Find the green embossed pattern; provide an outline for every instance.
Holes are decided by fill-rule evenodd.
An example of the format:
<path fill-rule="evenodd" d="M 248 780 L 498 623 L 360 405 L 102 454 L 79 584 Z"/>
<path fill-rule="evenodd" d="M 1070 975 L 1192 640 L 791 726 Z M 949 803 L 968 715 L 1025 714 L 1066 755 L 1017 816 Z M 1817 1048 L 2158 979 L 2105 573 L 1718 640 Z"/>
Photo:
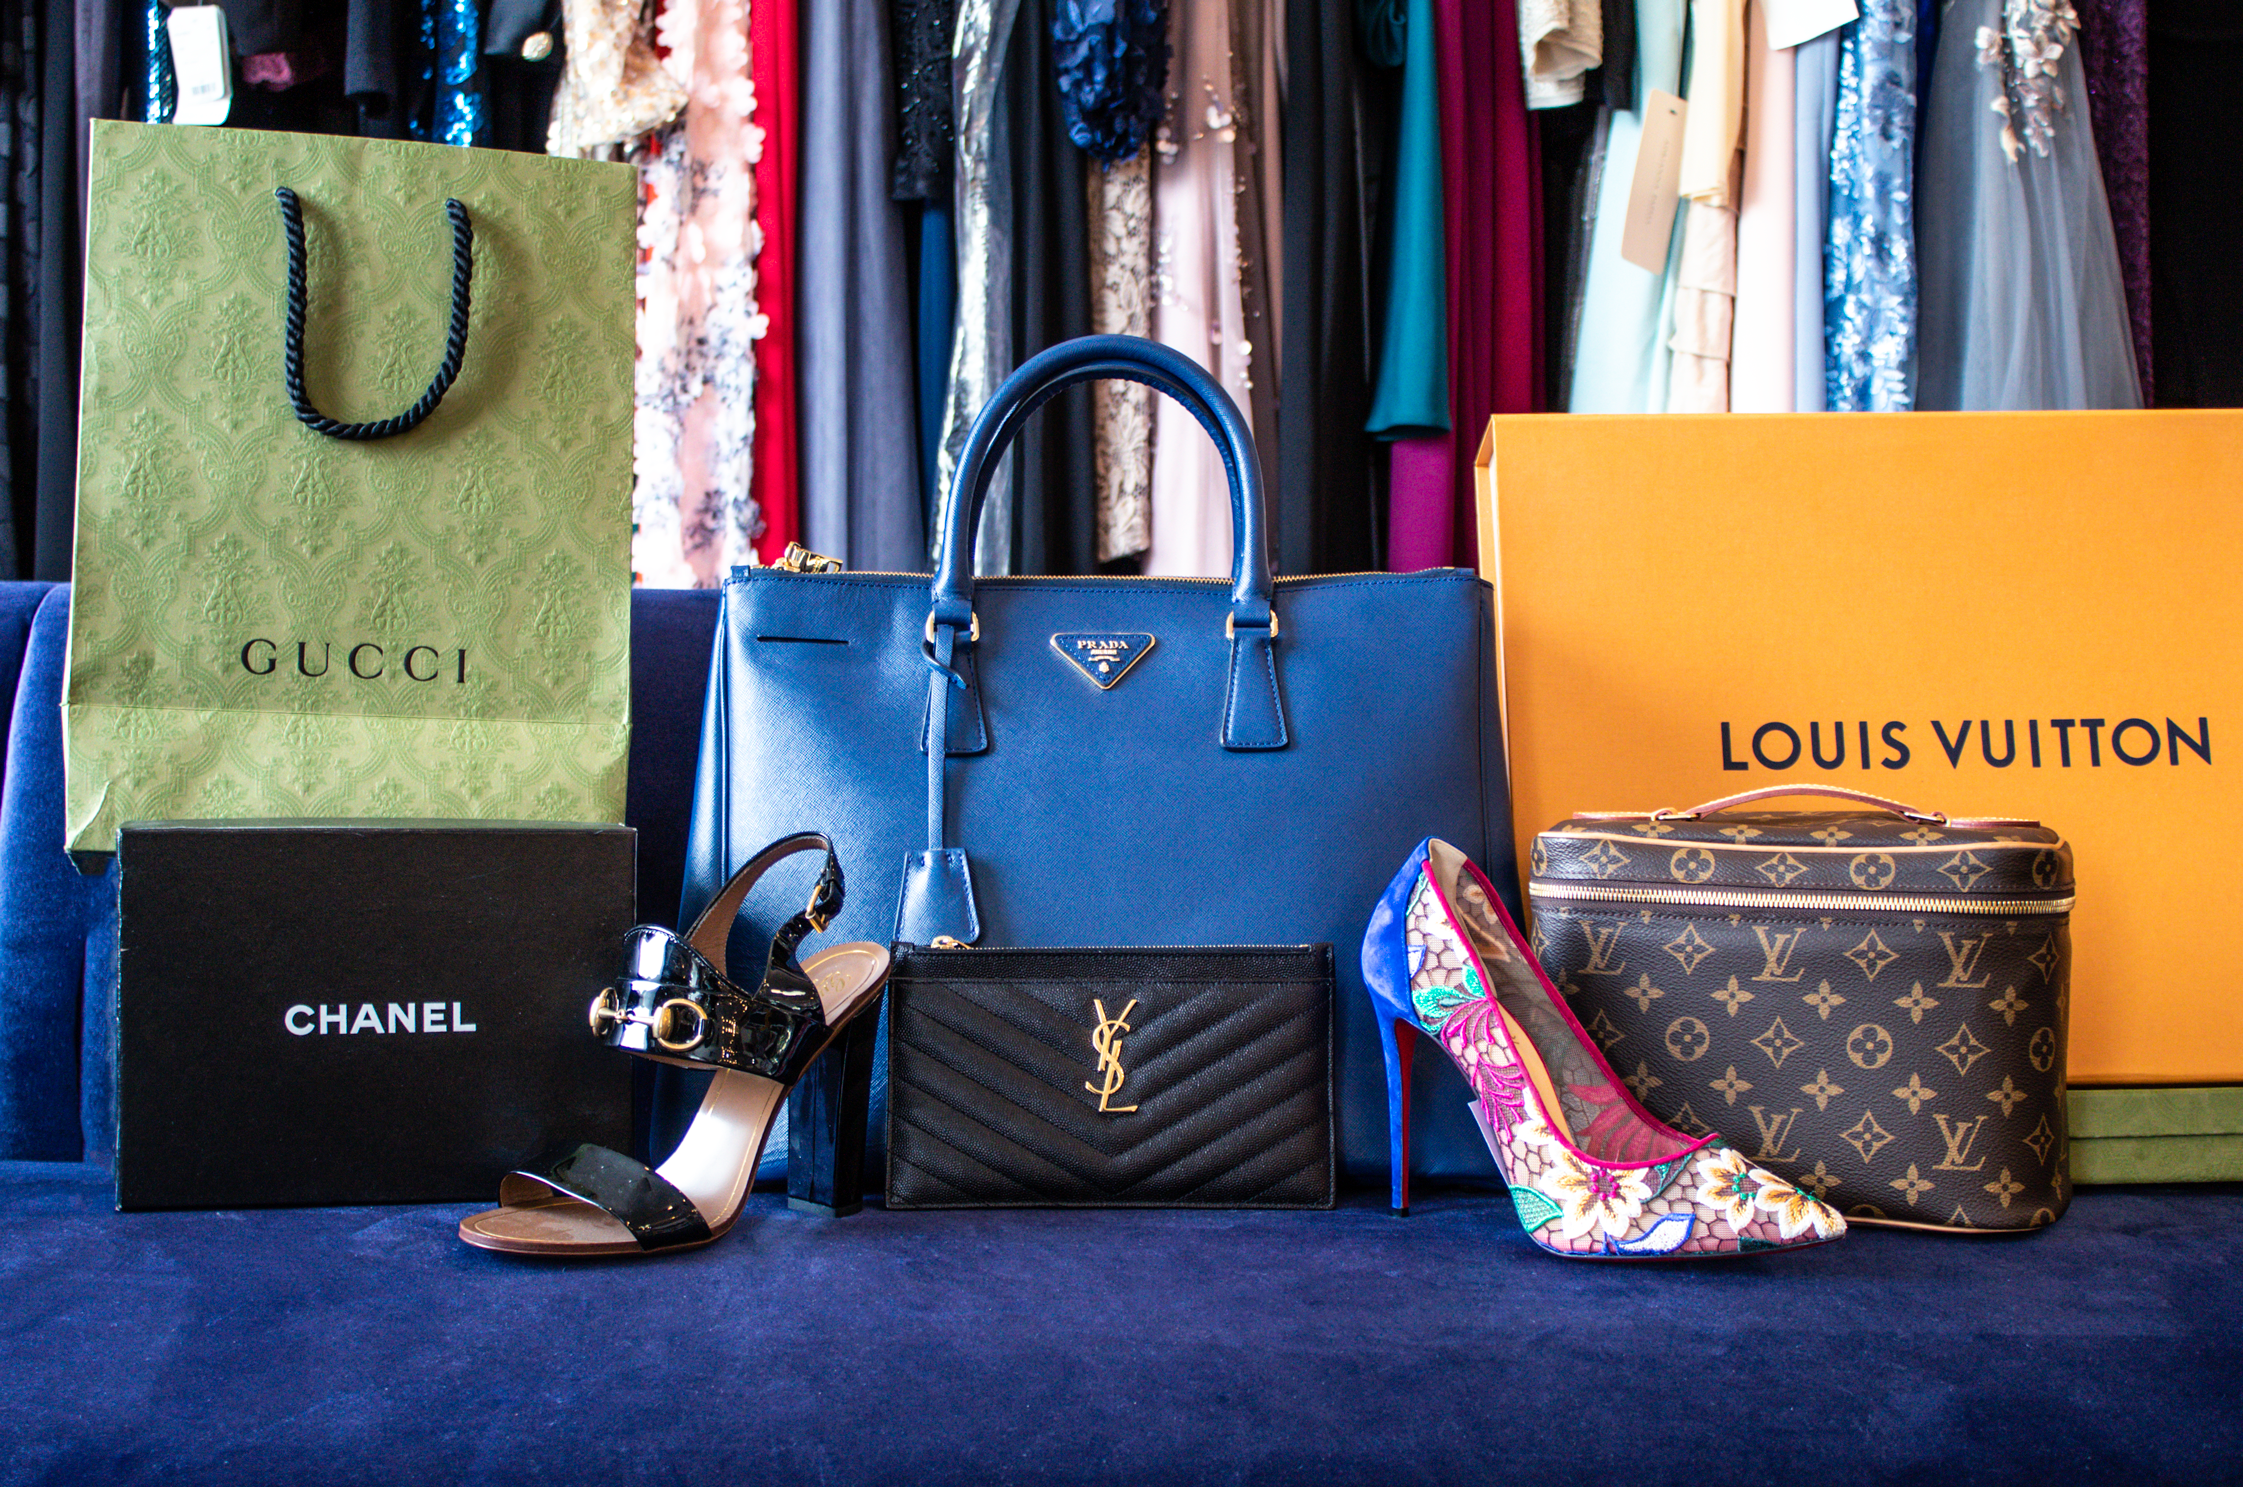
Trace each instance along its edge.
<path fill-rule="evenodd" d="M 628 167 L 444 146 L 107 122 L 94 124 L 74 586 L 65 705 L 68 846 L 108 852 L 121 821 L 249 815 L 620 820 L 627 745 L 635 179 Z M 470 338 L 461 374 L 438 410 L 411 433 L 364 444 L 316 435 L 296 421 L 282 382 L 286 247 L 272 189 L 283 184 L 300 194 L 308 236 L 307 388 L 322 412 L 348 422 L 387 417 L 410 405 L 436 369 L 449 310 L 451 237 L 442 202 L 462 199 L 476 226 Z"/>

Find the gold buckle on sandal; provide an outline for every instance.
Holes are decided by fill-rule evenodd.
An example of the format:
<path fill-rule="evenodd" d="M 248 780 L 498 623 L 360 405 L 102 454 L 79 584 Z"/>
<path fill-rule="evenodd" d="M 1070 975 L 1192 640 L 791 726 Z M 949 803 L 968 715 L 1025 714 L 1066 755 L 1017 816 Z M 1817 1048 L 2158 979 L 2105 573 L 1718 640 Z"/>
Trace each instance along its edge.
<path fill-rule="evenodd" d="M 662 1047 L 674 1052 L 686 1052 L 698 1047 L 706 1039 L 710 1019 L 700 1006 L 685 998 L 673 998 L 660 1004 L 647 1021 L 650 1034 Z M 678 1009 L 691 1013 L 694 1019 L 694 1028 L 690 1037 L 675 1040 L 669 1034 Z"/>

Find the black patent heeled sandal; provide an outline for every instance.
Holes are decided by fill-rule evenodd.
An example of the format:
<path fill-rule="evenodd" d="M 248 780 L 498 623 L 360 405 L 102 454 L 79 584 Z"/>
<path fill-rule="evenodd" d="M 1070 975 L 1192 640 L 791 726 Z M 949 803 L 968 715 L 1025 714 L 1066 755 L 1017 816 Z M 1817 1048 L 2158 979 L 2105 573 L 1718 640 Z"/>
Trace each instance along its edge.
<path fill-rule="evenodd" d="M 504 1178 L 499 1207 L 469 1215 L 458 1226 L 461 1239 L 482 1249 L 547 1256 L 607 1256 L 654 1252 L 709 1243 L 731 1229 L 742 1210 L 775 1115 L 792 1087 L 831 1050 L 820 1071 L 823 1098 L 803 1106 L 836 1122 L 821 1144 L 828 1154 L 852 1137 L 860 1152 L 878 1005 L 889 969 L 889 950 L 867 942 L 839 944 L 798 963 L 795 951 L 840 912 L 845 894 L 841 868 L 830 841 L 820 833 L 800 833 L 770 844 L 737 871 L 684 937 L 658 926 L 637 926 L 626 935 L 623 979 L 595 999 L 590 1014 L 593 1032 L 613 1047 L 683 1067 L 716 1071 L 696 1117 L 674 1153 L 657 1169 L 589 1143 Z M 827 857 L 810 903 L 774 936 L 761 984 L 744 988 L 726 975 L 726 941 L 735 916 L 762 873 L 786 857 L 816 849 Z M 850 1211 L 828 1199 L 825 1211 Z"/>

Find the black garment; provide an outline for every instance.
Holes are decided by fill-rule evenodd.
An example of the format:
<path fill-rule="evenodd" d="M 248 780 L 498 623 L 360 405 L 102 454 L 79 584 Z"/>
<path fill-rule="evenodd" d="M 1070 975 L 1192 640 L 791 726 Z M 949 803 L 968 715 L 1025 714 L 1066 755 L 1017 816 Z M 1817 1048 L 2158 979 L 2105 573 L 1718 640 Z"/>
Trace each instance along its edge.
<path fill-rule="evenodd" d="M 0 5 L 0 178 L 7 186 L 0 200 L 0 579 L 30 576 L 37 509 L 37 461 L 38 431 L 35 368 L 39 345 L 41 88 L 40 0 L 5 0 Z"/>
<path fill-rule="evenodd" d="M 2237 245 L 2243 242 L 2243 200 L 2235 186 L 2243 171 L 2243 138 L 2230 126 L 2233 82 L 2243 64 L 2243 23 L 2230 0 L 2158 0 L 2149 7 L 2149 166 L 2153 355 L 2158 406 L 2243 407 L 2243 274 L 2236 269 Z"/>
<path fill-rule="evenodd" d="M 131 117 L 125 64 L 128 28 L 139 16 L 121 0 L 77 0 L 74 61 L 77 89 L 77 140 L 80 147 L 79 172 L 79 201 L 86 199 L 90 161 L 87 145 L 87 121 L 96 118 L 119 119 Z"/>
<path fill-rule="evenodd" d="M 417 61 L 417 51 L 404 51 L 400 27 L 417 18 L 417 7 L 408 0 L 348 0 L 344 44 L 343 89 L 358 113 L 358 131 L 371 137 L 401 137 L 404 130 L 399 64 Z"/>
<path fill-rule="evenodd" d="M 302 46 L 304 29 L 302 0 L 221 0 L 234 52 L 238 57 L 297 50 Z"/>
<path fill-rule="evenodd" d="M 1013 257 L 1013 366 L 1055 343 L 1091 333 L 1086 156 L 1068 137 L 1060 112 L 1052 49 L 1050 0 L 1021 0 L 997 91 L 1012 145 Z M 1092 404 L 1089 386 L 1077 385 L 1050 401 L 1024 426 L 1013 457 L 1013 572 L 1023 574 L 1084 574 L 1096 572 L 1096 487 Z"/>
<path fill-rule="evenodd" d="M 1635 0 L 1603 0 L 1600 9 L 1602 33 L 1601 64 L 1584 75 L 1584 103 L 1631 108 L 1635 86 Z"/>
<path fill-rule="evenodd" d="M 1364 246 L 1357 149 L 1354 0 L 1293 0 L 1286 9 L 1287 92 L 1284 123 L 1283 336 L 1279 423 L 1279 479 L 1268 496 L 1273 564 L 1285 575 L 1371 568 L 1376 551 L 1369 438 L 1363 431 L 1369 407 Z"/>
<path fill-rule="evenodd" d="M 951 51 L 955 27 L 955 0 L 893 0 L 891 15 L 897 99 L 898 140 L 895 156 L 893 193 L 897 200 L 949 199 L 948 182 L 953 171 L 955 133 Z"/>
<path fill-rule="evenodd" d="M 516 56 L 487 54 L 481 73 L 485 116 L 483 147 L 541 154 L 546 150 L 552 101 L 561 76 L 558 47 L 543 61 L 529 61 Z"/>
<path fill-rule="evenodd" d="M 557 42 L 561 29 L 561 6 L 558 0 L 489 0 L 484 9 L 482 46 L 486 56 L 523 57 L 523 45 L 541 31 Z"/>
<path fill-rule="evenodd" d="M 39 165 L 40 232 L 38 354 L 32 381 L 37 411 L 37 507 L 35 519 L 33 577 L 67 582 L 72 568 L 76 471 L 78 369 L 82 260 L 80 248 L 74 6 L 71 0 L 45 0 L 40 100 L 41 154 Z"/>
<path fill-rule="evenodd" d="M 1589 101 L 1571 106 L 1538 111 L 1542 205 L 1544 284 L 1544 385 L 1558 399 L 1571 384 L 1579 317 L 1585 293 L 1588 253 L 1609 111 Z"/>

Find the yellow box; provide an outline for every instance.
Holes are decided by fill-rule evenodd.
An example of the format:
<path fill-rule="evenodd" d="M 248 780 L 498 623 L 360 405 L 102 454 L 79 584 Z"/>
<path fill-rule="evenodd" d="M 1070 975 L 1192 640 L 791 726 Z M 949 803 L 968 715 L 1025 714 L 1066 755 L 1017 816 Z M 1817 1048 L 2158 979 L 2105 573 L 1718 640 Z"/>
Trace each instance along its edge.
<path fill-rule="evenodd" d="M 2179 412 L 1658 417 L 1496 416 L 1479 451 L 1481 569 L 1496 585 L 1514 815 L 1522 863 L 1535 832 L 1576 811 L 1684 807 L 1735 791 L 1797 781 L 1847 785 L 1950 814 L 2033 817 L 2065 833 L 2076 851 L 2070 1065 L 2075 1084 L 2243 1082 L 2243 789 L 2233 768 L 2243 689 L 2243 412 Z"/>

